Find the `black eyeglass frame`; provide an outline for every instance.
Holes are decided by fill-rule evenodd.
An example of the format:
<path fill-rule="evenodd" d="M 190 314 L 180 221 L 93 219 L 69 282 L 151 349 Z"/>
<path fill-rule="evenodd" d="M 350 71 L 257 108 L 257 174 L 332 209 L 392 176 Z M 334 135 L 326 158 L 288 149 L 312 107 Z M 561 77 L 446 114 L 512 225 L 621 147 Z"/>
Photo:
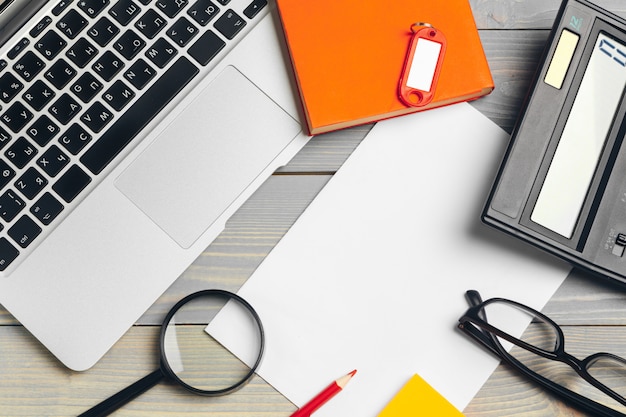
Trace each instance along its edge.
<path fill-rule="evenodd" d="M 581 361 L 564 350 L 564 333 L 558 324 L 542 313 L 520 303 L 502 298 L 493 298 L 483 302 L 478 291 L 470 290 L 465 294 L 470 306 L 467 311 L 459 320 L 458 328 L 477 342 L 524 375 L 548 390 L 564 399 L 571 404 L 590 412 L 595 416 L 608 417 L 625 417 L 626 415 L 570 390 L 531 370 L 507 352 L 498 340 L 499 337 L 517 346 L 542 357 L 563 363 L 569 366 L 582 378 L 593 386 L 620 403 L 626 406 L 626 399 L 599 381 L 589 373 L 588 368 L 601 358 L 608 358 L 626 364 L 626 359 L 613 354 L 601 352 L 589 356 Z M 545 350 L 529 344 L 489 324 L 484 314 L 484 307 L 493 303 L 504 303 L 533 315 L 553 327 L 556 332 L 556 344 L 553 351 Z"/>

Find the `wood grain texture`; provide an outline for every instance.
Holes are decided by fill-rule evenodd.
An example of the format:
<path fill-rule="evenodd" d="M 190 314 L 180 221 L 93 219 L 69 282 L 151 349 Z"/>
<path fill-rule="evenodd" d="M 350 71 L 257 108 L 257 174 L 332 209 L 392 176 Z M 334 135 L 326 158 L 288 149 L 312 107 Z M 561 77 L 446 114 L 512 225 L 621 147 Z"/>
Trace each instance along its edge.
<path fill-rule="evenodd" d="M 83 373 L 74 373 L 64 368 L 4 310 L 0 308 L 0 416 L 71 416 L 83 411 L 156 368 L 158 360 L 156 345 L 157 325 L 171 305 L 183 296 L 198 289 L 212 287 L 235 290 L 243 284 L 365 136 L 373 125 L 367 125 L 314 137 L 296 157 L 269 179 L 229 221 L 224 231 L 138 322 L 93 369 Z M 492 94 L 471 104 L 507 131 L 511 131 L 540 58 L 560 0 L 470 0 L 496 86 Z M 575 271 L 571 274 L 544 310 L 558 322 L 566 326 L 567 344 L 577 356 L 601 349 L 626 355 L 626 292 L 616 286 Z M 256 377 L 245 388 L 230 396 L 218 398 L 207 398 L 191 395 L 170 384 L 161 384 L 117 412 L 116 416 L 158 416 L 207 415 L 223 417 L 288 416 L 296 408 L 260 378 Z M 583 416 L 545 393 L 504 366 L 500 366 L 465 411 L 470 417 L 537 416 Z M 599 0 L 600 4 L 626 17 L 626 3 L 622 0 Z M 458 306 L 460 316 L 465 306 Z"/>

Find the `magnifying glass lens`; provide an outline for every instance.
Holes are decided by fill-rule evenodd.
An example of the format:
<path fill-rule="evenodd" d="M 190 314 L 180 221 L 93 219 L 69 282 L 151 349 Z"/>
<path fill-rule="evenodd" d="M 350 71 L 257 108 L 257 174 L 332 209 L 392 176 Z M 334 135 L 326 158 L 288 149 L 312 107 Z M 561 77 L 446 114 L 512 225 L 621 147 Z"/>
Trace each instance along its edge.
<path fill-rule="evenodd" d="M 262 327 L 255 312 L 242 300 L 229 293 L 213 292 L 209 291 L 185 301 L 173 314 L 167 323 L 162 336 L 162 359 L 171 376 L 188 389 L 205 395 L 219 395 L 227 393 L 240 387 L 252 376 L 251 366 L 256 366 L 262 354 Z M 247 350 L 239 353 L 240 359 L 223 346 L 211 336 L 211 321 L 223 307 L 230 310 L 228 324 L 229 330 L 246 340 Z"/>

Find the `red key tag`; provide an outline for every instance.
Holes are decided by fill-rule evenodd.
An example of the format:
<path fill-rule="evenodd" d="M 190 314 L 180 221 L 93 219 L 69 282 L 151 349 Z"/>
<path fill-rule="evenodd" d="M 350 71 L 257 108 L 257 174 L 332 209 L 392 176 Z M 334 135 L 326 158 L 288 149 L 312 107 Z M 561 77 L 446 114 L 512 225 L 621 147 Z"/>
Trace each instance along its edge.
<path fill-rule="evenodd" d="M 426 23 L 416 23 L 411 26 L 412 34 L 398 90 L 399 98 L 406 106 L 421 107 L 432 101 L 442 66 L 446 48 L 446 39 L 442 32 Z"/>

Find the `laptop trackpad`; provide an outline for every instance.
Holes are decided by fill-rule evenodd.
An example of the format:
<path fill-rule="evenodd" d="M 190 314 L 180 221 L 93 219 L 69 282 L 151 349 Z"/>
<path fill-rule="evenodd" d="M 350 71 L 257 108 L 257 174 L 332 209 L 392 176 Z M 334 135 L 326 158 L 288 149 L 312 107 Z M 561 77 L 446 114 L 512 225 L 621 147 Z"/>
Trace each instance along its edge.
<path fill-rule="evenodd" d="M 300 131 L 300 125 L 238 71 L 232 67 L 227 67 L 159 136 L 118 178 L 116 185 L 121 191 L 183 248 L 188 248 L 201 236 L 237 197 L 270 163 Z"/>

